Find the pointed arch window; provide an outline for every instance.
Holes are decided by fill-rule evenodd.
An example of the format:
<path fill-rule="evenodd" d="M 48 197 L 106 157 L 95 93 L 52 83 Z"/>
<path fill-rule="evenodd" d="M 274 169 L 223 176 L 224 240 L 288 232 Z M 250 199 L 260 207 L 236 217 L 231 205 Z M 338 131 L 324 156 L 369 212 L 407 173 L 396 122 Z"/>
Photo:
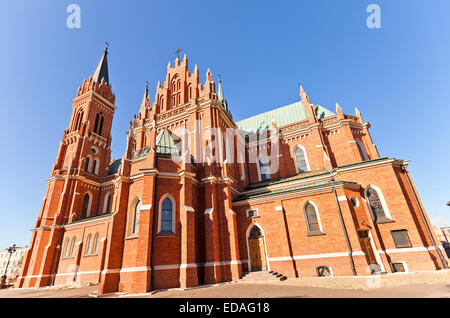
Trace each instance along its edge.
<path fill-rule="evenodd" d="M 297 147 L 294 154 L 295 156 L 295 161 L 297 169 L 297 172 L 300 173 L 309 171 L 305 150 L 304 151 L 303 147 L 297 146 Z"/>
<path fill-rule="evenodd" d="M 86 156 L 85 170 L 86 172 L 90 172 L 90 162 L 91 160 L 89 156 L 87 158 Z"/>
<path fill-rule="evenodd" d="M 90 253 L 92 241 L 92 236 L 93 235 L 89 234 L 86 241 L 85 255 L 89 255 Z"/>
<path fill-rule="evenodd" d="M 360 139 L 355 139 L 358 149 L 359 152 L 361 156 L 364 161 L 369 160 L 369 158 L 364 145 Z"/>
<path fill-rule="evenodd" d="M 98 253 L 99 241 L 99 233 L 97 232 L 94 237 L 92 250 L 92 254 L 96 254 Z"/>
<path fill-rule="evenodd" d="M 108 213 L 111 212 L 111 193 L 108 193 L 105 198 L 104 209 L 104 213 Z"/>
<path fill-rule="evenodd" d="M 257 238 L 265 236 L 262 233 L 260 228 L 256 225 L 254 225 L 250 231 L 249 236 L 247 237 L 252 238 Z"/>
<path fill-rule="evenodd" d="M 172 105 L 173 107 L 177 106 L 181 104 L 181 81 L 179 78 L 175 77 L 173 80 L 172 85 Z"/>
<path fill-rule="evenodd" d="M 98 132 L 98 136 L 99 135 L 101 136 L 102 135 L 103 127 L 104 118 L 105 117 L 101 116 L 100 121 Z"/>
<path fill-rule="evenodd" d="M 139 226 L 139 222 L 141 206 L 142 206 L 141 200 L 140 200 L 135 204 L 133 212 L 133 221 L 132 225 L 131 234 L 138 234 Z"/>
<path fill-rule="evenodd" d="M 70 247 L 70 252 L 68 256 L 68 257 L 72 257 L 74 255 L 74 251 L 76 242 L 76 238 L 75 235 L 72 239 Z"/>
<path fill-rule="evenodd" d="M 102 112 L 101 112 L 96 115 L 96 117 L 94 127 L 94 133 L 95 133 L 101 136 L 102 132 L 103 126 L 104 117 Z"/>
<path fill-rule="evenodd" d="M 159 229 L 158 233 L 164 234 L 168 234 L 170 235 L 175 233 L 174 225 L 175 209 L 175 203 L 172 197 L 167 195 L 167 196 L 163 198 L 160 204 L 160 216 Z"/>
<path fill-rule="evenodd" d="M 79 111 L 76 116 L 76 118 L 73 128 L 74 132 L 75 131 L 80 129 L 83 118 L 84 113 L 82 109 L 80 110 Z"/>
<path fill-rule="evenodd" d="M 388 210 L 383 196 L 380 190 L 373 186 L 370 186 L 366 191 L 366 195 L 371 212 L 375 223 L 385 223 L 392 222 L 392 220 Z"/>
<path fill-rule="evenodd" d="M 99 165 L 99 159 L 95 158 L 93 161 L 92 173 L 98 175 Z"/>
<path fill-rule="evenodd" d="M 270 175 L 269 162 L 268 158 L 265 156 L 259 158 L 259 173 L 260 181 L 265 181 L 270 179 Z"/>
<path fill-rule="evenodd" d="M 63 258 L 68 257 L 69 248 L 70 240 L 71 239 L 67 238 L 66 239 L 63 246 L 63 251 L 62 256 Z"/>
<path fill-rule="evenodd" d="M 146 140 L 146 136 L 145 131 L 142 136 L 142 144 L 141 148 L 145 148 L 147 144 Z"/>
<path fill-rule="evenodd" d="M 187 92 L 188 90 L 188 99 L 192 99 L 192 87 L 190 83 L 188 86 Z"/>
<path fill-rule="evenodd" d="M 317 209 L 314 204 L 310 203 L 312 202 L 307 202 L 304 208 L 305 217 L 307 226 L 308 234 L 309 235 L 318 235 L 323 234 L 319 216 Z"/>
<path fill-rule="evenodd" d="M 90 213 L 89 208 L 90 210 L 90 195 L 87 193 L 86 193 L 83 198 L 81 213 L 81 218 L 86 218 Z"/>
<path fill-rule="evenodd" d="M 97 161 L 98 160 L 94 159 L 93 164 L 92 173 L 94 173 L 95 175 L 97 168 Z"/>

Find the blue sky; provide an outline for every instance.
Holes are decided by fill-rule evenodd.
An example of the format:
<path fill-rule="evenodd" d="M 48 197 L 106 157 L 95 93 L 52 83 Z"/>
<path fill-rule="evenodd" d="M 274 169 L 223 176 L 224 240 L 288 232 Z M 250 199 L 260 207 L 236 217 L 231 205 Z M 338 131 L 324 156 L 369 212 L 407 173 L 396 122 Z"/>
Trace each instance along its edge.
<path fill-rule="evenodd" d="M 57 1 L 30 1 L 16 0 L 3 3 L 0 12 L 0 160 L 2 180 L 0 184 L 0 249 L 12 244 L 27 245 L 46 189 L 45 183 L 54 162 L 63 132 L 68 124 L 77 87 L 93 72 L 103 50 L 105 40 L 110 41 L 109 72 L 118 107 L 115 116 L 112 133 L 112 153 L 115 158 L 121 157 L 125 148 L 125 132 L 132 115 L 137 112 L 146 80 L 150 82 L 152 99 L 157 81 L 164 79 L 167 62 L 175 58 L 174 51 L 180 46 L 187 53 L 191 71 L 197 63 L 203 80 L 208 66 L 214 74 L 221 73 L 225 92 L 235 121 L 299 100 L 297 82 L 302 83 L 312 102 L 333 109 L 338 101 L 346 114 L 353 114 L 356 105 L 362 113 L 363 118 L 372 124 L 371 135 L 381 155 L 411 160 L 410 171 L 429 216 L 434 224 L 450 226 L 450 208 L 445 205 L 450 199 L 449 171 L 446 165 L 449 160 L 450 43 L 449 1 L 312 0 L 278 1 L 89 1 L 85 0 Z M 370 29 L 366 27 L 367 5 L 377 3 L 381 9 L 381 29 Z M 71 2 L 81 7 L 81 29 L 68 29 L 66 8 Z"/>

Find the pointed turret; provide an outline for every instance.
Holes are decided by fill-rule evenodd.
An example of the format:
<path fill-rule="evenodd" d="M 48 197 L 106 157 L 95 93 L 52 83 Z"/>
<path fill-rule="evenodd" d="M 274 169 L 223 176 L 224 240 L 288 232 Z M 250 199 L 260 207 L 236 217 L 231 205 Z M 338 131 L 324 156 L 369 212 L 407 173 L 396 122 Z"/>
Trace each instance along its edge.
<path fill-rule="evenodd" d="M 301 86 L 299 82 L 298 84 L 300 89 L 300 93 L 301 101 L 306 103 L 309 104 L 310 102 L 308 95 L 307 95 L 302 86 L 302 84 Z"/>
<path fill-rule="evenodd" d="M 224 97 L 222 86 L 222 83 L 221 78 L 219 73 L 218 75 L 218 80 L 219 84 L 218 91 L 218 98 L 219 102 L 223 105 L 226 110 L 229 111 L 228 108 L 227 100 Z"/>
<path fill-rule="evenodd" d="M 139 110 L 139 114 L 140 112 L 142 116 L 145 116 L 145 110 L 147 106 L 147 101 L 149 101 L 148 86 L 148 82 L 146 82 L 146 85 L 144 95 L 141 102 Z"/>
<path fill-rule="evenodd" d="M 109 84 L 109 80 L 108 69 L 107 61 L 108 47 L 106 46 L 102 56 L 92 76 L 92 79 L 94 82 L 101 83 L 101 82 L 103 78 L 105 82 Z"/>
<path fill-rule="evenodd" d="M 337 102 L 336 105 L 336 113 L 339 119 L 343 119 L 345 118 L 343 112 L 343 111 L 339 104 Z"/>
<path fill-rule="evenodd" d="M 310 104 L 310 101 L 308 96 L 299 82 L 298 84 L 300 91 L 301 103 L 303 106 L 306 112 L 308 119 L 311 123 L 313 123 L 317 122 L 316 110 L 315 110 L 314 106 Z"/>
<path fill-rule="evenodd" d="M 364 121 L 360 112 L 356 106 L 355 109 L 355 114 L 357 118 L 358 116 L 358 118 L 360 122 L 360 123 L 364 123 Z"/>

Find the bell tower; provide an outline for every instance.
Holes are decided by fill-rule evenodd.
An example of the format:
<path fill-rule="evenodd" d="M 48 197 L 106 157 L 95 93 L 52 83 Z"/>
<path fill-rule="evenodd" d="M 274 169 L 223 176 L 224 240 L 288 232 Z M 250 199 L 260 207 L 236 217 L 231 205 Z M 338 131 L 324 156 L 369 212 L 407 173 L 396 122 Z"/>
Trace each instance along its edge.
<path fill-rule="evenodd" d="M 64 132 L 59 148 L 56 160 L 47 183 L 47 188 L 31 239 L 30 248 L 24 261 L 22 276 L 34 277 L 29 280 L 19 279 L 17 286 L 22 287 L 33 286 L 37 287 L 52 284 L 52 280 L 56 270 L 56 261 L 59 257 L 63 227 L 67 223 L 104 213 L 111 212 L 103 209 L 98 202 L 106 197 L 102 183 L 108 180 L 108 169 L 110 162 L 111 148 L 111 137 L 110 132 L 115 108 L 115 96 L 112 92 L 109 80 L 107 60 L 108 51 L 106 47 L 96 68 L 91 76 L 83 81 L 82 86 L 78 88 L 76 96 L 73 100 L 72 113 L 69 125 Z"/>
<path fill-rule="evenodd" d="M 114 105 L 115 100 L 115 96 L 112 92 L 109 80 L 107 60 L 108 51 L 107 46 L 94 72 L 88 79 L 84 79 L 81 87 L 78 88 L 76 97 L 73 101 L 72 114 L 69 126 L 64 133 L 64 135 L 53 170 L 53 174 L 79 174 L 96 179 L 106 176 L 110 158 L 110 152 L 111 138 L 110 133 L 114 112 L 116 108 Z"/>

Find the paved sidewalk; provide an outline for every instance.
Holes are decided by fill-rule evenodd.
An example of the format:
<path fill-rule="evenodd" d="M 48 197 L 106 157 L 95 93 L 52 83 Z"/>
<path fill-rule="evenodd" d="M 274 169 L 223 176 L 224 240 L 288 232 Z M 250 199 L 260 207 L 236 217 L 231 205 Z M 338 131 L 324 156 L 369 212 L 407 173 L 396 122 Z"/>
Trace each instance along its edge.
<path fill-rule="evenodd" d="M 345 298 L 358 298 L 365 297 L 374 298 L 423 297 L 450 298 L 450 271 L 445 271 L 396 274 L 388 274 L 379 276 L 357 277 L 307 278 L 289 279 L 285 281 L 261 281 L 243 282 L 245 281 L 218 284 L 214 286 L 204 286 L 186 290 L 174 289 L 159 291 L 142 295 L 134 295 L 119 293 L 101 296 L 102 297 L 144 297 L 157 298 L 161 297 L 200 298 L 285 298 L 291 297 L 326 298 L 332 297 Z M 78 288 L 58 287 L 32 289 L 11 289 L 0 290 L 0 298 L 74 298 L 91 297 L 96 294 L 98 286 L 86 286 Z"/>
<path fill-rule="evenodd" d="M 341 289 L 354 289 L 371 290 L 375 288 L 383 288 L 417 284 L 450 284 L 450 270 L 441 270 L 439 271 L 420 272 L 408 273 L 393 273 L 381 275 L 364 276 L 328 277 L 319 278 L 315 277 L 290 278 L 283 282 L 275 281 L 259 281 L 245 282 L 245 283 L 260 284 L 273 284 L 289 286 L 319 287 Z M 237 282 L 240 284 L 244 283 L 243 281 Z"/>

